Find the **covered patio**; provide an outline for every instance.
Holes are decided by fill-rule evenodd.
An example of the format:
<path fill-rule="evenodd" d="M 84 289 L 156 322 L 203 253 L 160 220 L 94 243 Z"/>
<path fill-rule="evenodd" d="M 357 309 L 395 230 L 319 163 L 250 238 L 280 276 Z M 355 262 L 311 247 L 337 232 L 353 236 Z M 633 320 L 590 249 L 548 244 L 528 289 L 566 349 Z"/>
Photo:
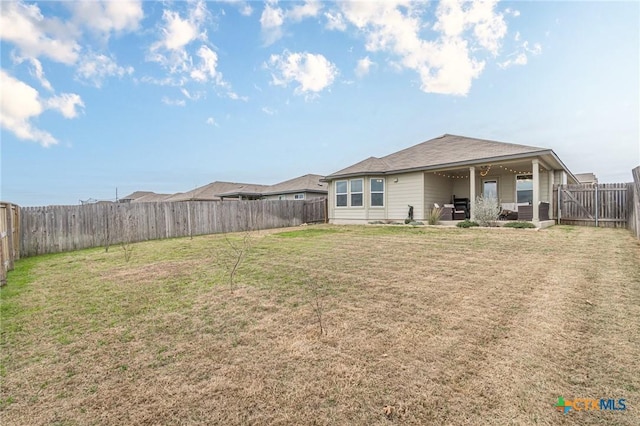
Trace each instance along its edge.
<path fill-rule="evenodd" d="M 567 183 L 567 175 L 564 170 L 560 170 L 547 159 L 541 158 L 523 159 L 430 170 L 424 172 L 424 209 L 428 212 L 437 205 L 443 209 L 442 221 L 454 220 L 475 219 L 475 200 L 479 196 L 496 198 L 500 209 L 498 220 L 522 220 L 536 223 L 553 220 L 553 184 Z"/>

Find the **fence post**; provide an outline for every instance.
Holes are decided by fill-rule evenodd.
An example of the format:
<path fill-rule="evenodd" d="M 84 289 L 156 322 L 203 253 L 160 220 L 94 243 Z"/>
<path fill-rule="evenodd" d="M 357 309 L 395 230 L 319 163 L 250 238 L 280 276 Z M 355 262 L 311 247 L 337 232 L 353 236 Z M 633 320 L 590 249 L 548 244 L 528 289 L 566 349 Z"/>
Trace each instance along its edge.
<path fill-rule="evenodd" d="M 597 227 L 599 226 L 598 222 L 599 210 L 599 185 L 597 184 L 595 184 L 595 227 Z"/>
<path fill-rule="evenodd" d="M 561 223 L 561 195 L 562 185 L 558 185 L 557 202 L 557 224 L 560 225 Z"/>

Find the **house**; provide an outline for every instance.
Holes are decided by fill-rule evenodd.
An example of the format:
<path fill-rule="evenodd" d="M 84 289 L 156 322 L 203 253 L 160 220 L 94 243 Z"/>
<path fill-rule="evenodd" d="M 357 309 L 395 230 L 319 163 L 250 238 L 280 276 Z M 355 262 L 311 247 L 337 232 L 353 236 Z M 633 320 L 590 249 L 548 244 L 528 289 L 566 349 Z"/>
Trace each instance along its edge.
<path fill-rule="evenodd" d="M 168 198 L 172 196 L 172 194 L 158 194 L 153 192 L 147 191 L 137 191 L 124 197 L 119 198 L 118 202 L 124 203 L 139 202 L 159 202 L 164 201 Z"/>
<path fill-rule="evenodd" d="M 221 198 L 262 199 L 301 200 L 307 200 L 317 198 L 327 198 L 327 183 L 321 181 L 324 176 L 313 174 L 307 174 L 292 179 L 268 186 L 245 188 L 218 194 Z"/>
<path fill-rule="evenodd" d="M 598 180 L 595 174 L 593 173 L 578 173 L 580 174 L 575 174 L 575 176 L 579 183 L 584 184 L 598 184 Z"/>
<path fill-rule="evenodd" d="M 380 220 L 402 221 L 408 217 L 410 205 L 414 220 L 425 220 L 434 205 L 454 205 L 453 212 L 460 212 L 445 219 L 474 218 L 474 203 L 478 195 L 495 196 L 504 209 L 517 212 L 518 219 L 538 222 L 550 220 L 553 210 L 553 184 L 577 183 L 577 179 L 551 149 L 446 134 L 381 158 L 371 157 L 327 176 L 323 179 L 329 184 L 329 222 L 338 224 L 363 223 Z"/>
<path fill-rule="evenodd" d="M 152 202 L 203 201 L 274 199 L 301 200 L 327 197 L 327 184 L 321 181 L 323 176 L 312 174 L 309 174 L 272 185 L 253 184 L 232 182 L 216 181 L 189 191 L 175 194 L 158 194 L 147 191 L 137 191 L 125 197 L 120 198 L 120 202 Z"/>
<path fill-rule="evenodd" d="M 222 199 L 218 194 L 237 191 L 241 191 L 245 190 L 251 193 L 258 193 L 261 189 L 267 187 L 263 185 L 232 182 L 216 181 L 183 193 L 176 193 L 165 201 L 218 201 Z M 253 197 L 247 197 L 247 199 L 256 199 Z"/>

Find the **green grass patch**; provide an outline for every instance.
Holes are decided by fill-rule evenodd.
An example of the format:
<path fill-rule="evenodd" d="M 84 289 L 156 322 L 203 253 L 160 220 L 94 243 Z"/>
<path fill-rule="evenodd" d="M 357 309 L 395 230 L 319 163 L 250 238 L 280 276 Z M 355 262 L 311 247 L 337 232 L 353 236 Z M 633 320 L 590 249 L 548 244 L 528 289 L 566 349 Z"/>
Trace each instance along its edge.
<path fill-rule="evenodd" d="M 536 228 L 534 224 L 530 222 L 520 221 L 516 221 L 514 222 L 508 222 L 503 225 L 503 227 L 507 228 L 526 229 L 531 229 Z"/>
<path fill-rule="evenodd" d="M 312 227 L 298 230 L 281 232 L 277 233 L 276 236 L 282 238 L 307 238 L 318 237 L 337 233 L 342 232 L 337 228 L 321 228 Z"/>

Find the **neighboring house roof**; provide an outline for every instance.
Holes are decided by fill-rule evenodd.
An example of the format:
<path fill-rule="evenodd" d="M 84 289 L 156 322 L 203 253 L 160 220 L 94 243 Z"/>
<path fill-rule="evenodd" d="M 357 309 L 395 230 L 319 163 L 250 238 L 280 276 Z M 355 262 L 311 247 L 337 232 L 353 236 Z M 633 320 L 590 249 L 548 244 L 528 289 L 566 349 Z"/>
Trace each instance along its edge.
<path fill-rule="evenodd" d="M 119 200 L 124 201 L 128 200 L 132 202 L 183 201 L 214 201 L 219 200 L 223 197 L 235 198 L 241 196 L 251 198 L 257 198 L 267 195 L 295 193 L 305 192 L 310 193 L 318 193 L 327 194 L 327 184 L 319 181 L 324 176 L 313 174 L 309 174 L 272 185 L 251 184 L 243 183 L 216 181 L 184 193 L 168 194 L 158 194 L 147 191 L 137 191 Z"/>
<path fill-rule="evenodd" d="M 140 202 L 160 202 L 165 201 L 170 197 L 174 195 L 172 194 L 164 194 L 150 193 L 130 201 L 135 203 Z"/>
<path fill-rule="evenodd" d="M 415 170 L 460 166 L 476 163 L 480 161 L 495 161 L 512 159 L 545 154 L 552 154 L 562 168 L 566 169 L 551 149 L 546 148 L 514 144 L 461 136 L 446 134 L 380 158 L 372 157 L 336 172 L 326 177 L 326 181 L 338 177 L 362 174 L 401 172 Z"/>
<path fill-rule="evenodd" d="M 132 201 L 142 197 L 150 194 L 154 194 L 153 192 L 149 191 L 136 191 L 127 196 L 118 198 L 121 201 L 130 200 Z"/>
<path fill-rule="evenodd" d="M 219 194 L 223 194 L 228 192 L 249 190 L 247 191 L 256 191 L 258 187 L 266 187 L 265 185 L 261 185 L 241 183 L 216 181 L 209 184 L 199 187 L 187 192 L 175 194 L 164 201 L 188 201 L 192 200 L 199 201 L 211 201 L 220 200 Z"/>
<path fill-rule="evenodd" d="M 307 174 L 302 176 L 278 183 L 270 186 L 262 192 L 262 195 L 284 194 L 293 193 L 309 192 L 322 193 L 326 194 L 328 191 L 328 184 L 320 181 L 324 176 L 313 174 Z"/>
<path fill-rule="evenodd" d="M 251 197 L 258 197 L 268 195 L 308 192 L 322 193 L 325 194 L 328 192 L 328 184 L 319 181 L 324 176 L 313 174 L 308 174 L 272 185 L 267 186 L 263 185 L 255 185 L 240 189 L 217 194 L 222 197 L 236 197 L 240 196 Z"/>
<path fill-rule="evenodd" d="M 580 174 L 575 174 L 575 176 L 579 183 L 598 183 L 598 179 L 594 173 L 578 173 Z"/>

